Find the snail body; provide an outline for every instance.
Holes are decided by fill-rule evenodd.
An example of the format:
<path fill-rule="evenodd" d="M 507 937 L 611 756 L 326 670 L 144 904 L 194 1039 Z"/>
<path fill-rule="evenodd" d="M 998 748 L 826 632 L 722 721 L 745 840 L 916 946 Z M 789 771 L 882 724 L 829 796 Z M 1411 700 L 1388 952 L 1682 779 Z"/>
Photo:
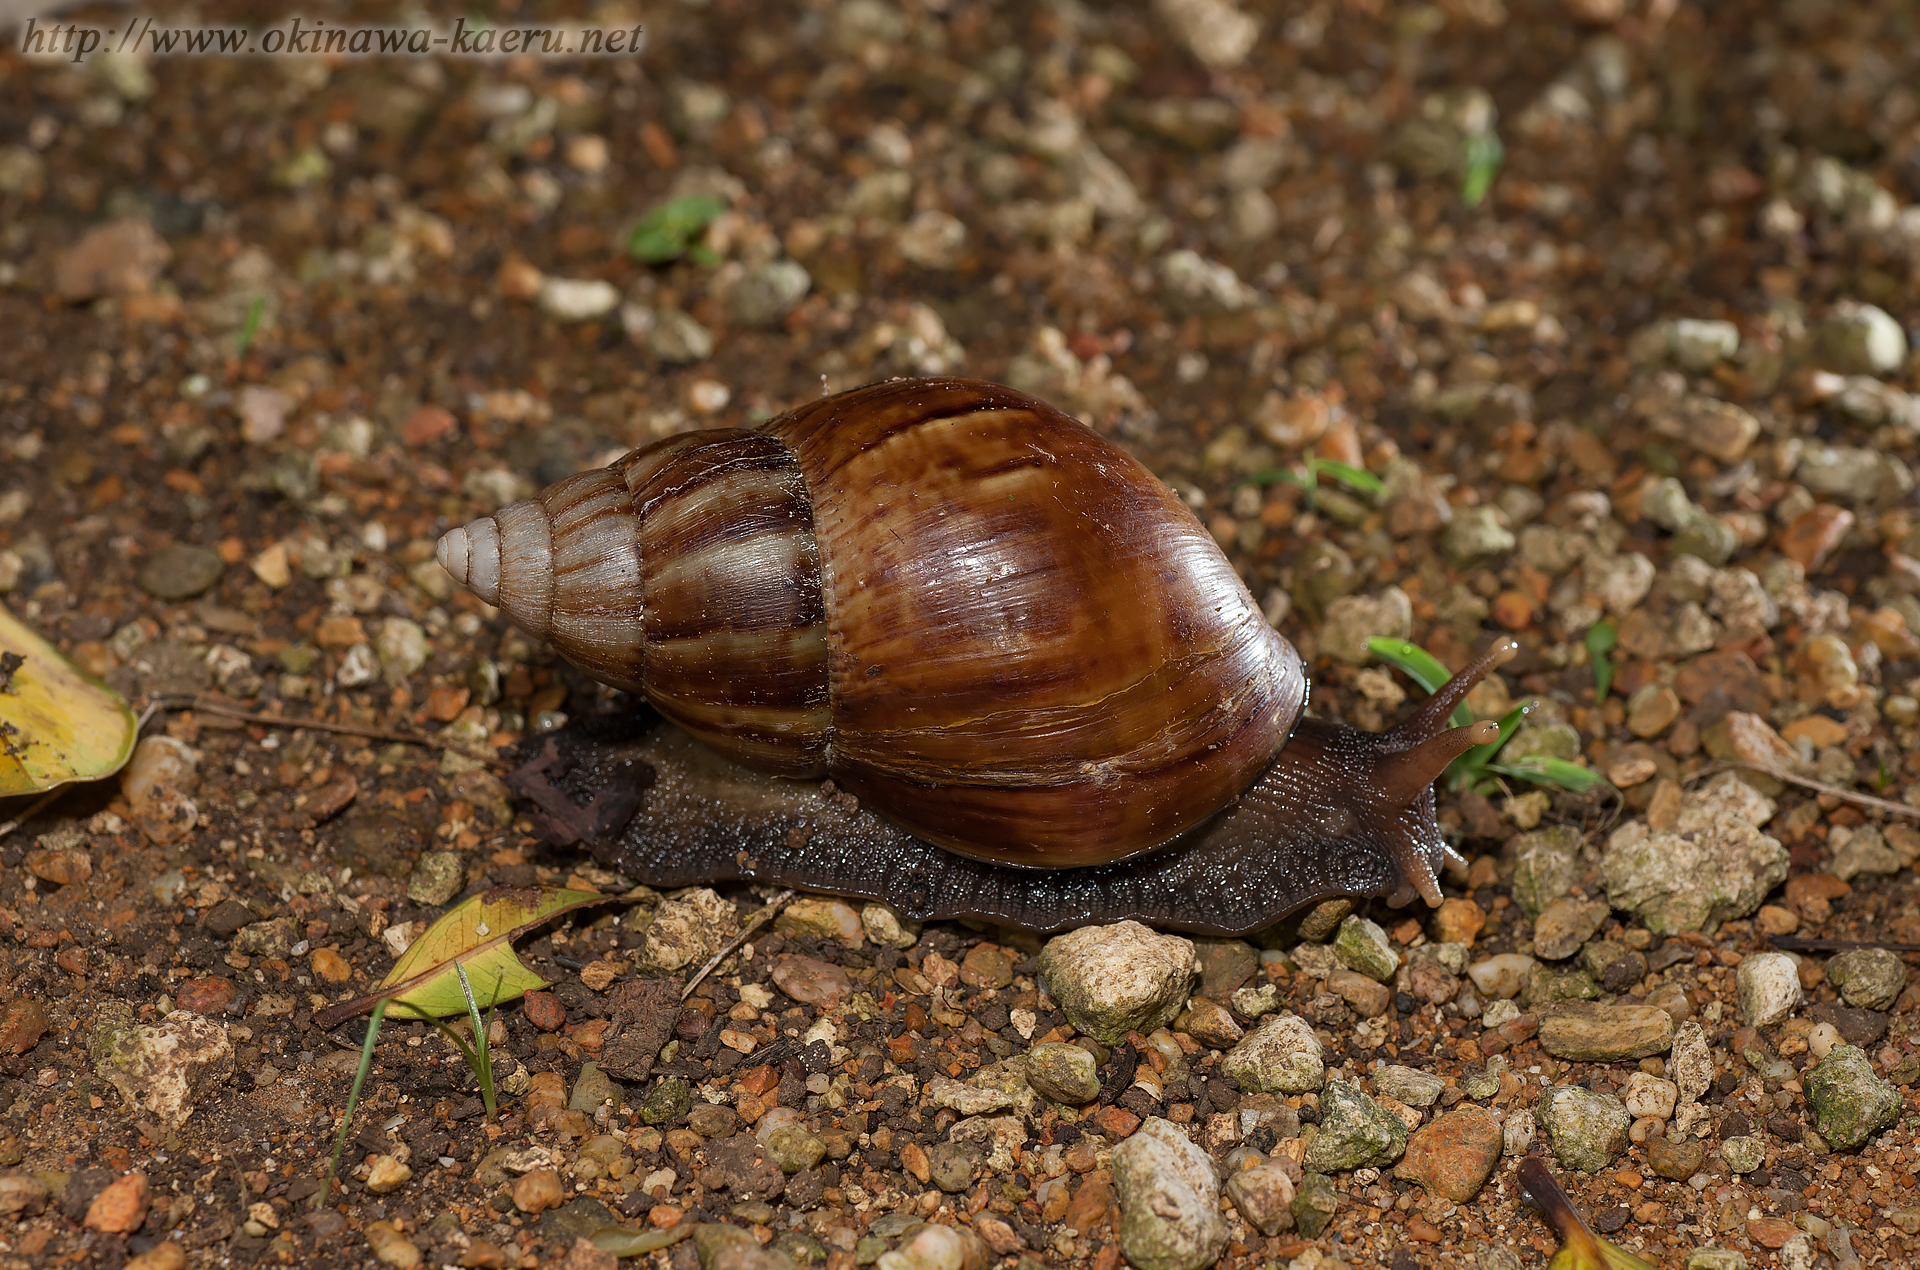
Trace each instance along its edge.
<path fill-rule="evenodd" d="M 712 753 L 651 740 L 648 808 L 596 849 L 657 885 L 739 876 L 885 900 L 913 915 L 982 915 L 1037 929 L 1134 915 L 1193 929 L 1222 929 L 1336 893 L 1439 899 L 1435 871 L 1449 853 L 1433 822 L 1432 779 L 1492 725 L 1446 729 L 1452 707 L 1504 652 L 1460 674 L 1396 730 L 1374 736 L 1303 717 L 1308 685 L 1300 654 L 1268 624 L 1200 522 L 1159 479 L 1085 426 L 1029 396 L 984 381 L 896 380 L 809 402 L 755 430 L 713 430 L 670 437 L 444 536 L 438 557 L 453 577 L 598 680 L 635 693 Z M 1206 888 L 1206 866 L 1240 859 L 1251 892 L 1228 919 L 1206 895 L 1155 893 L 1166 885 Z M 822 777 L 858 799 L 803 805 Z M 1111 893 L 1124 876 L 1139 894 Z"/>

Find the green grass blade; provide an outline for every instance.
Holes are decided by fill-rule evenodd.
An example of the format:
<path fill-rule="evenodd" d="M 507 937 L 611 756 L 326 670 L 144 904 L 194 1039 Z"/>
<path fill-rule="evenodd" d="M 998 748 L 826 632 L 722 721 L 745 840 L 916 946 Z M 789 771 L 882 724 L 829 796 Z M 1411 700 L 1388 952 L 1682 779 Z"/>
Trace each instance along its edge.
<path fill-rule="evenodd" d="M 1461 193 L 1462 204 L 1470 208 L 1478 207 L 1485 199 L 1504 159 L 1504 147 L 1498 137 L 1490 132 L 1470 137 L 1467 142 Z"/>
<path fill-rule="evenodd" d="M 1366 643 L 1370 652 L 1400 668 L 1430 695 L 1451 679 L 1451 672 L 1427 651 L 1409 641 L 1375 636 Z M 1454 710 L 1452 721 L 1457 727 L 1473 723 L 1472 711 L 1463 703 Z"/>
<path fill-rule="evenodd" d="M 1311 462 L 1317 472 L 1325 472 L 1349 488 L 1376 495 L 1384 492 L 1384 483 L 1377 477 L 1361 468 L 1336 460 L 1319 459 Z"/>
<path fill-rule="evenodd" d="M 483 1022 L 471 984 L 463 966 L 456 963 L 455 967 L 466 1003 L 475 1038 L 475 1052 L 467 1059 L 481 1087 L 483 1102 L 490 1117 L 496 1108 L 492 1075 L 490 1047 L 487 1034 L 490 1027 L 491 1009 L 487 1021 Z"/>
<path fill-rule="evenodd" d="M 1554 784 L 1579 792 L 1586 792 L 1605 782 L 1604 778 L 1598 773 L 1567 760 L 1549 757 L 1535 757 L 1522 760 L 1516 764 L 1487 764 L 1485 770 L 1491 773 L 1541 784 Z"/>
<path fill-rule="evenodd" d="M 266 301 L 265 297 L 256 297 L 250 304 L 237 340 L 237 354 L 241 359 L 246 356 L 256 335 L 265 311 Z"/>
<path fill-rule="evenodd" d="M 1618 644 L 1617 629 L 1612 620 L 1604 620 L 1589 627 L 1585 636 L 1585 645 L 1588 650 L 1594 675 L 1597 702 L 1604 702 L 1609 694 L 1615 671 L 1613 663 L 1609 655 Z"/>
<path fill-rule="evenodd" d="M 333 1152 L 322 1186 L 316 1195 L 313 1206 L 316 1211 L 324 1207 L 329 1197 L 349 1128 L 367 1075 L 371 1068 L 379 1031 L 384 1019 L 387 1003 L 383 999 L 374 1006 L 369 1017 L 361 1058 L 342 1117 Z"/>

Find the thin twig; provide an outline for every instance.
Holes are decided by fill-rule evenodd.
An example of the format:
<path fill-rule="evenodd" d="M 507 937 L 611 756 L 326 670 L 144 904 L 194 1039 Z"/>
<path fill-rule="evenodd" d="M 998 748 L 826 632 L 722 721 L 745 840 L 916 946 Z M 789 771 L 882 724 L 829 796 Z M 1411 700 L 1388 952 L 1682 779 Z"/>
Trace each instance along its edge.
<path fill-rule="evenodd" d="M 50 791 L 32 804 L 16 818 L 0 824 L 0 840 L 3 840 L 22 824 L 62 795 L 70 786 L 62 785 Z"/>
<path fill-rule="evenodd" d="M 753 933 L 794 897 L 795 891 L 785 890 L 774 897 L 764 907 L 748 918 L 741 932 L 703 965 L 701 969 L 689 980 L 680 996 L 684 1001 L 702 981 L 730 954 L 750 938 Z"/>
<path fill-rule="evenodd" d="M 1856 792 L 1843 787 L 1805 777 L 1773 766 L 1744 760 L 1727 760 L 1710 764 L 1698 771 L 1687 775 L 1684 779 L 1690 782 L 1722 771 L 1744 769 L 1757 771 L 1779 780 L 1890 814 L 1920 819 L 1920 808 L 1906 804 Z"/>
<path fill-rule="evenodd" d="M 1920 944 L 1881 941 L 1877 940 L 1846 940 L 1775 935 L 1770 937 L 1772 947 L 1787 951 L 1846 951 L 1862 949 L 1883 949 L 1899 953 L 1911 953 L 1920 952 Z"/>
<path fill-rule="evenodd" d="M 450 751 L 502 769 L 511 766 L 498 757 L 476 752 L 433 736 L 385 729 L 245 711 L 199 698 L 157 699 L 148 709 L 188 710 L 209 715 L 278 728 L 308 729 Z"/>

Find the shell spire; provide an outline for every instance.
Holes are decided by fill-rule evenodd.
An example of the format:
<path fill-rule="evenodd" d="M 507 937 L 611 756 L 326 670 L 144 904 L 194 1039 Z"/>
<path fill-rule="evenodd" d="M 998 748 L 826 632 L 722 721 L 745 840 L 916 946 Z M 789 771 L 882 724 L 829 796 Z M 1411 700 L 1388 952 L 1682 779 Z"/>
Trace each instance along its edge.
<path fill-rule="evenodd" d="M 454 579 L 484 601 L 501 609 L 518 627 L 535 638 L 548 639 L 552 624 L 553 579 L 552 538 L 547 509 L 538 501 L 529 500 L 502 507 L 494 516 L 481 518 L 442 536 L 435 553 L 441 565 Z"/>

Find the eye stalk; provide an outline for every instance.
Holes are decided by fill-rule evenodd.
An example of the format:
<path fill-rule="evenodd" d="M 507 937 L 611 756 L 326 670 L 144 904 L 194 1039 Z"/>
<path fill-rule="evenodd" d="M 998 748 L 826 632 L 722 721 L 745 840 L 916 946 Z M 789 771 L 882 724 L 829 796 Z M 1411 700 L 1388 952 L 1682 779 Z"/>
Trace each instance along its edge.
<path fill-rule="evenodd" d="M 1438 906 L 1442 899 L 1431 857 L 1437 844 L 1442 859 L 1459 857 L 1441 840 L 1431 815 L 1433 784 L 1453 761 L 1475 745 L 1492 743 L 1500 735 L 1497 723 L 1485 720 L 1462 726 L 1445 726 L 1458 705 L 1488 675 L 1514 658 L 1519 645 L 1504 636 L 1444 684 L 1407 719 L 1376 739 L 1372 786 L 1375 814 L 1391 812 L 1396 823 L 1385 837 L 1404 881 L 1431 906 Z M 1418 808 L 1427 809 L 1414 825 L 1404 813 Z"/>

